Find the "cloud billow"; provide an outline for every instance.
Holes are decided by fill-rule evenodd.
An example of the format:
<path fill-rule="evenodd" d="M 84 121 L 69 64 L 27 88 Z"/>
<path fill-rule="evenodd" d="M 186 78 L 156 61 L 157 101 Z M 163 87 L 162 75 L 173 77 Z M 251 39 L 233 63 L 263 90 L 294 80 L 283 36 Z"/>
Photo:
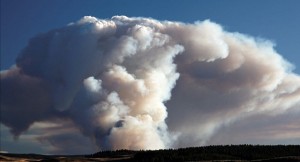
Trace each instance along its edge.
<path fill-rule="evenodd" d="M 155 149 L 203 145 L 207 143 L 221 127 L 228 126 L 235 121 L 245 119 L 259 114 L 274 116 L 291 111 L 297 111 L 300 104 L 300 77 L 291 71 L 292 65 L 283 59 L 275 50 L 272 42 L 237 33 L 231 33 L 223 30 L 221 26 L 208 20 L 189 24 L 179 22 L 161 21 L 148 18 L 130 18 L 123 16 L 117 16 L 104 20 L 87 16 L 76 22 L 64 27 L 40 34 L 31 39 L 16 60 L 16 65 L 9 69 L 1 72 L 1 123 L 10 128 L 12 134 L 17 137 L 27 130 L 36 122 L 65 122 L 68 127 L 74 127 L 101 149 Z M 59 136 L 66 138 L 71 132 L 56 133 L 54 138 L 59 140 Z M 39 136 L 39 141 L 50 141 L 54 136 Z M 43 131 L 52 131 L 47 128 Z M 55 145 L 59 147 L 64 145 Z"/>

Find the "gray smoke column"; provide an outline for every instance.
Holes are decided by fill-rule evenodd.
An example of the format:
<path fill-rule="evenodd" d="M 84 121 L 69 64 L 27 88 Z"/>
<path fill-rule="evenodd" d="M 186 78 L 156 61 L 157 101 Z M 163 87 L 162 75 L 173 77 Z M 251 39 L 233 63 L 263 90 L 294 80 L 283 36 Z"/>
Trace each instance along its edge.
<path fill-rule="evenodd" d="M 225 32 L 221 26 L 208 20 L 191 24 L 166 21 L 159 21 L 148 18 L 130 18 L 123 16 L 115 16 L 108 20 L 98 19 L 94 17 L 87 16 L 78 21 L 57 29 L 35 36 L 23 50 L 16 61 L 16 65 L 5 71 L 1 71 L 1 123 L 11 128 L 11 133 L 17 137 L 37 122 L 69 122 L 85 136 L 90 138 L 100 149 L 157 149 L 173 147 L 204 145 L 220 127 L 253 115 L 260 114 L 277 115 L 298 107 L 300 103 L 300 77 L 290 71 L 292 66 L 286 61 L 274 50 L 272 42 L 236 33 Z"/>

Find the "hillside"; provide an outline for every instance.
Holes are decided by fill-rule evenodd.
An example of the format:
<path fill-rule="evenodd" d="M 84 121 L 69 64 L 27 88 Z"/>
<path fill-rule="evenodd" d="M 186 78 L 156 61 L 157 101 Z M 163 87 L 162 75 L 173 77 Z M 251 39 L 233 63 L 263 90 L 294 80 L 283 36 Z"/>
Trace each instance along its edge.
<path fill-rule="evenodd" d="M 300 161 L 300 145 L 278 145 L 274 146 L 252 145 L 228 145 L 224 146 L 209 146 L 201 147 L 185 148 L 177 149 L 159 150 L 149 151 L 151 150 L 139 151 L 122 150 L 112 151 L 104 151 L 98 152 L 94 154 L 88 155 L 60 156 L 56 155 L 48 156 L 44 155 L 28 154 L 0 154 L 0 161 L 68 161 L 130 161 L 149 162 L 158 161 L 156 162 L 165 161 L 230 161 L 289 161 L 293 162 Z"/>

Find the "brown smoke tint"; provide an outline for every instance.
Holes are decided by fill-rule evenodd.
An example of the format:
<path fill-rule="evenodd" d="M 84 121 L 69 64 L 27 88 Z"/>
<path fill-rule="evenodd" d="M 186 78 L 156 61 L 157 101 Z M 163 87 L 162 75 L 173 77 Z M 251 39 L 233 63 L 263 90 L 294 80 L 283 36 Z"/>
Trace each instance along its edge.
<path fill-rule="evenodd" d="M 215 134 L 218 130 L 222 130 L 236 121 L 255 119 L 255 115 L 276 116 L 294 110 L 299 117 L 300 91 L 300 77 L 290 71 L 292 66 L 275 51 L 272 42 L 248 36 L 238 33 L 232 33 L 224 31 L 221 26 L 208 20 L 191 24 L 176 22 L 162 21 L 146 18 L 130 18 L 123 16 L 116 16 L 110 19 L 104 20 L 86 16 L 80 20 L 67 26 L 38 35 L 30 40 L 17 59 L 15 66 L 5 71 L 1 71 L 1 123 L 10 128 L 12 134 L 17 137 L 25 131 L 34 123 L 71 122 L 72 128 L 82 133 L 86 138 L 80 136 L 76 137 L 69 132 L 61 132 L 63 127 L 70 128 L 70 124 L 61 124 L 60 129 L 41 129 L 49 135 L 38 134 L 38 141 L 51 143 L 57 150 L 64 151 L 67 145 L 59 144 L 69 138 L 84 141 L 88 138 L 98 147 L 102 149 L 157 149 L 173 147 L 195 146 L 213 142 L 213 139 L 220 139 Z M 55 130 L 62 133 L 49 133 Z"/>

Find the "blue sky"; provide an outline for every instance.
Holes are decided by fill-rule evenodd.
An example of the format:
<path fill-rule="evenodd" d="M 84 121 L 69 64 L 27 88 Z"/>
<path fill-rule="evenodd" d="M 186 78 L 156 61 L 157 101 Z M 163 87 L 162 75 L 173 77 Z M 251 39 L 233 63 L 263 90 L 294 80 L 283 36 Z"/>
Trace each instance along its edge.
<path fill-rule="evenodd" d="M 300 49 L 299 44 L 300 30 L 300 0 L 234 0 L 190 0 L 186 1 L 178 0 L 147 0 L 143 1 L 139 0 L 36 0 L 1 0 L 1 70 L 7 69 L 13 65 L 17 56 L 28 43 L 29 39 L 40 33 L 46 32 L 53 29 L 62 27 L 71 22 L 74 22 L 87 15 L 96 17 L 102 19 L 108 19 L 116 15 L 125 15 L 129 17 L 149 17 L 160 20 L 180 21 L 182 22 L 191 23 L 208 19 L 221 25 L 226 31 L 242 33 L 256 37 L 270 40 L 276 44 L 275 50 L 295 66 L 294 72 L 300 75 Z M 39 131 L 41 127 L 48 129 L 43 127 L 45 123 L 36 123 L 31 128 L 32 130 L 24 133 L 17 142 L 14 140 L 7 127 L 1 127 L 1 145 L 6 147 L 4 149 L 10 152 L 25 152 L 46 153 L 53 148 L 47 146 L 36 142 L 30 142 L 27 140 L 35 138 L 35 133 Z M 288 140 L 277 140 L 282 144 L 288 144 L 299 143 L 299 137 L 293 135 L 298 133 L 299 113 L 295 111 L 285 115 L 280 118 L 297 130 L 290 130 L 291 134 Z M 286 124 L 277 118 L 273 120 L 260 122 L 269 125 L 273 125 L 274 121 L 278 121 L 277 125 L 284 127 Z M 226 127 L 223 127 L 225 133 L 214 136 L 213 140 L 222 140 L 226 135 Z M 232 129 L 236 128 L 242 130 L 246 122 L 244 124 L 236 123 L 233 125 Z M 72 137 L 76 140 L 82 138 L 78 130 L 70 130 L 79 136 Z M 259 130 L 263 131 L 266 125 L 257 124 Z M 53 123 L 49 125 L 49 129 L 58 126 Z M 237 137 L 235 144 L 243 143 Z M 249 128 L 249 132 L 256 132 Z M 262 134 L 263 137 L 268 137 L 268 135 Z M 290 121 L 285 121 L 284 119 L 290 119 Z M 256 141 L 250 143 L 261 143 Z M 258 120 L 254 117 L 253 121 Z M 266 139 L 262 138 L 262 142 Z M 91 148 L 88 151 L 95 149 Z"/>
<path fill-rule="evenodd" d="M 76 21 L 85 15 L 89 15 L 101 18 L 110 18 L 115 15 L 137 16 L 150 17 L 161 20 L 170 20 L 186 22 L 209 19 L 222 25 L 227 31 L 245 33 L 257 37 L 268 38 L 277 44 L 276 49 L 281 55 L 297 67 L 300 67 L 300 50 L 299 46 L 300 26 L 300 22 L 299 18 L 300 12 L 300 1 L 296 0 L 248 0 L 244 1 L 236 0 L 227 0 L 223 1 L 213 0 L 202 0 L 198 1 L 192 0 L 187 1 L 171 0 L 162 1 L 154 0 L 141 1 L 137 0 L 126 1 L 124 0 L 90 0 L 86 1 L 76 0 L 28 0 L 24 1 L 16 0 L 1 0 L 1 70 L 6 69 L 13 64 L 17 55 L 26 45 L 29 39 L 38 33 L 45 32 L 54 28 L 62 27 L 70 22 Z M 300 74 L 300 69 L 296 67 L 296 72 Z"/>

